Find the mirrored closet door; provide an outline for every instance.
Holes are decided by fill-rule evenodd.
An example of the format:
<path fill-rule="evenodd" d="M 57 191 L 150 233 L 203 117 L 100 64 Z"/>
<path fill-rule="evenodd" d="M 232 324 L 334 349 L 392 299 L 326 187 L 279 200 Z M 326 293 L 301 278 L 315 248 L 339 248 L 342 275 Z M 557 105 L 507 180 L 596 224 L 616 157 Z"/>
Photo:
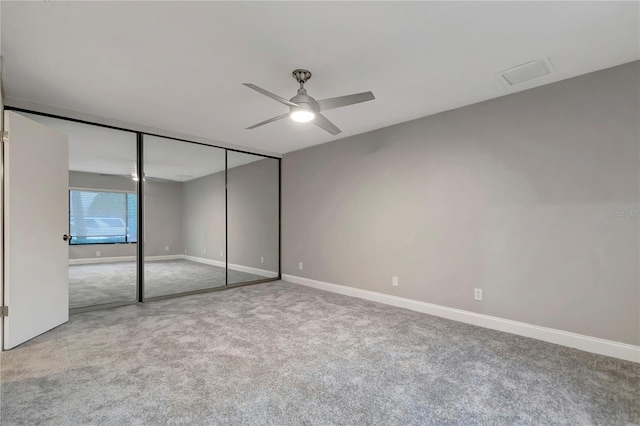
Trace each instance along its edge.
<path fill-rule="evenodd" d="M 144 179 L 144 285 L 145 299 L 210 290 L 226 286 L 225 209 L 225 150 L 206 145 L 178 141 L 166 138 L 143 135 Z"/>
<path fill-rule="evenodd" d="M 279 159 L 201 144 L 36 113 L 20 112 L 27 117 L 67 135 L 69 143 L 69 182 L 68 229 L 69 308 L 78 312 L 202 292 L 277 279 L 280 273 L 279 245 L 280 163 Z"/>

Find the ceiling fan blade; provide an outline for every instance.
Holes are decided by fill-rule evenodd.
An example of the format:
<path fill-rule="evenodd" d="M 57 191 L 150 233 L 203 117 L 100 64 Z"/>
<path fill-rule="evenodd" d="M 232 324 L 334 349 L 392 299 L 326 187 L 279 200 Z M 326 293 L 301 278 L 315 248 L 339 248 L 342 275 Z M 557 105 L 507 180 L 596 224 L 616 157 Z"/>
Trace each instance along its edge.
<path fill-rule="evenodd" d="M 288 106 L 293 107 L 297 107 L 298 105 L 292 102 L 277 95 L 259 87 L 253 84 L 248 83 L 244 83 L 242 84 L 260 93 Z"/>
<path fill-rule="evenodd" d="M 324 111 L 341 107 L 358 103 L 369 101 L 375 99 L 375 97 L 371 91 L 365 92 L 349 95 L 331 98 L 326 99 L 317 101 L 319 106 L 319 111 Z"/>
<path fill-rule="evenodd" d="M 325 130 L 335 136 L 341 132 L 341 130 L 325 117 L 321 113 L 316 113 L 313 122 L 315 124 L 319 127 Z"/>
<path fill-rule="evenodd" d="M 288 116 L 289 116 L 289 113 L 285 113 L 280 115 L 261 122 L 246 128 L 247 130 L 256 128 L 257 127 L 279 120 Z"/>

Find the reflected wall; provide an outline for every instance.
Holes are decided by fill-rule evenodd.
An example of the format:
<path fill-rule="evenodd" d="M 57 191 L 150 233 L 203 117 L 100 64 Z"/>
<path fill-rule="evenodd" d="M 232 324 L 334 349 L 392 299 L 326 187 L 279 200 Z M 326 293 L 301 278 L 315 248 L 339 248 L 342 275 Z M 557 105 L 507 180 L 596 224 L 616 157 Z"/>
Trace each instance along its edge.
<path fill-rule="evenodd" d="M 145 298 L 163 297 L 171 295 L 209 290 L 226 285 L 224 204 L 225 188 L 224 184 L 225 150 L 211 146 L 177 141 L 171 139 L 145 135 L 143 140 L 144 174 L 144 234 L 145 238 L 144 287 Z M 222 173 L 222 180 L 216 177 Z"/>
<path fill-rule="evenodd" d="M 279 275 L 279 161 L 276 159 L 232 151 L 227 151 L 227 176 L 228 272 L 228 285 L 274 278 Z"/>

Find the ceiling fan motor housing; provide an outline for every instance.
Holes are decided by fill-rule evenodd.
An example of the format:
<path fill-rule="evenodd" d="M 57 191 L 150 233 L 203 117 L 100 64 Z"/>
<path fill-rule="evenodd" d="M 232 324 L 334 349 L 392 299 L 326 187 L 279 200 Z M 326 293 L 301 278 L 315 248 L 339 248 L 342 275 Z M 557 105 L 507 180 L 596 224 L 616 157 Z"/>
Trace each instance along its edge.
<path fill-rule="evenodd" d="M 314 112 L 319 112 L 319 106 L 315 99 L 310 96 L 306 94 L 306 90 L 300 89 L 297 95 L 290 99 L 290 101 L 298 105 L 300 108 L 291 107 L 291 112 L 300 109 L 310 110 Z"/>

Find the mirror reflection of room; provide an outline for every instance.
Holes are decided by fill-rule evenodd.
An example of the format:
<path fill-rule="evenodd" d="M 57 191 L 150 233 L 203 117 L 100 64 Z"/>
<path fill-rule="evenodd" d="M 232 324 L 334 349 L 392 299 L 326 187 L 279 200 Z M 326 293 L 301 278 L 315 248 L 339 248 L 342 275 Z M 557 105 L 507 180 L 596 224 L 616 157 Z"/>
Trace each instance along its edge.
<path fill-rule="evenodd" d="M 279 265 L 278 256 L 279 163 L 276 159 L 230 151 L 222 149 L 210 146 L 144 135 L 144 181 L 145 253 L 144 284 L 145 298 L 164 297 L 179 294 L 206 291 L 232 284 L 242 284 L 277 278 Z M 229 169 L 225 174 L 225 163 Z"/>
<path fill-rule="evenodd" d="M 279 161 L 275 159 L 194 143 L 147 135 L 143 137 L 144 174 L 138 171 L 136 133 L 33 114 L 25 114 L 29 118 L 67 134 L 69 139 L 69 236 L 69 309 L 113 306 L 137 302 L 138 197 L 137 192 L 138 180 L 143 178 L 144 194 L 144 296 L 148 299 L 210 290 L 232 285 L 251 283 L 277 278 L 279 271 Z"/>
<path fill-rule="evenodd" d="M 112 304 L 135 303 L 137 299 L 136 245 L 137 241 L 137 200 L 135 176 L 136 172 L 136 134 L 107 128 L 33 114 L 25 114 L 28 118 L 67 134 L 69 142 L 69 233 L 72 237 L 69 243 L 69 308 L 73 309 Z"/>
<path fill-rule="evenodd" d="M 225 203 L 225 150 L 215 147 L 145 135 L 144 139 L 145 249 L 144 284 L 145 298 L 151 298 L 206 290 L 226 286 Z"/>

